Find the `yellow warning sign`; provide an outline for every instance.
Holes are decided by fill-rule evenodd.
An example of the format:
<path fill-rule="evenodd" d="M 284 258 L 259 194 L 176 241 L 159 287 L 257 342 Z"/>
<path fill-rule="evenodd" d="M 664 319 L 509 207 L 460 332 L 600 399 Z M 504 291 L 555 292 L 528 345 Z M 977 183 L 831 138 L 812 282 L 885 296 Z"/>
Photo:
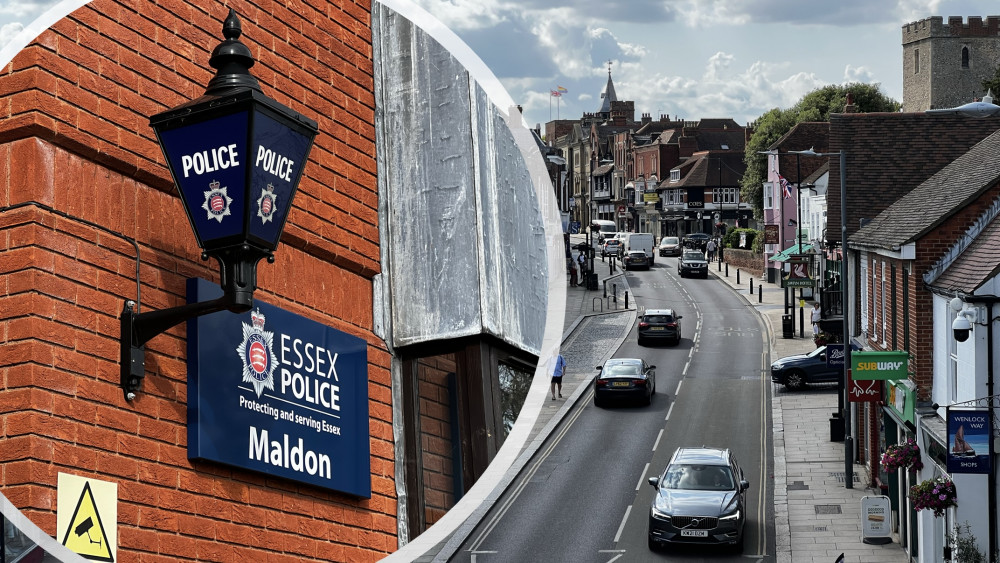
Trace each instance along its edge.
<path fill-rule="evenodd" d="M 94 561 L 113 562 L 116 551 L 117 501 L 117 484 L 60 473 L 58 489 L 57 526 L 59 533 L 57 537 L 63 545 L 87 559 Z"/>

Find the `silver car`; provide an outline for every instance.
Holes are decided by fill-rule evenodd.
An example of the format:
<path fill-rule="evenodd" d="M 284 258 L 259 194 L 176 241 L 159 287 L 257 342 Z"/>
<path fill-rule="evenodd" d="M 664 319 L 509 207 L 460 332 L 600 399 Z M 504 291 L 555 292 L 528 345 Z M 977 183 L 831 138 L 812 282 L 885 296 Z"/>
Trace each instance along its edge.
<path fill-rule="evenodd" d="M 745 495 L 750 485 L 730 450 L 706 447 L 682 448 L 675 451 L 663 473 L 658 477 L 649 477 L 649 483 L 657 490 L 651 505 L 648 523 L 648 547 L 653 550 L 666 543 L 729 545 L 738 552 L 742 552 L 746 519 Z"/>

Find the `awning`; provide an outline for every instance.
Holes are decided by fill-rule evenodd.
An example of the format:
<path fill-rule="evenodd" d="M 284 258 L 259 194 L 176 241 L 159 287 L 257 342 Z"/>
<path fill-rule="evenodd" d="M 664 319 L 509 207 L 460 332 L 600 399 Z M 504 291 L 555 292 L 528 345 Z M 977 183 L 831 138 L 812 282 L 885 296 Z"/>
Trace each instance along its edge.
<path fill-rule="evenodd" d="M 770 258 L 772 261 L 781 262 L 785 261 L 793 255 L 800 254 L 804 254 L 812 252 L 814 246 L 807 244 L 802 244 L 800 249 L 800 244 L 796 244 L 776 254 Z"/>

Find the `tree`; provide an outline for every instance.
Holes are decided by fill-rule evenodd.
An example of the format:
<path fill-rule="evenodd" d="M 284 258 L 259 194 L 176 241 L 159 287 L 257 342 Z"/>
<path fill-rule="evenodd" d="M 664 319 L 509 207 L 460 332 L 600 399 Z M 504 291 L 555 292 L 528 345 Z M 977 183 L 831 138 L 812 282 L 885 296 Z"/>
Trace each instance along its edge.
<path fill-rule="evenodd" d="M 983 91 L 992 92 L 994 98 L 1000 91 L 1000 66 L 998 66 L 991 77 L 982 81 Z"/>
<path fill-rule="evenodd" d="M 851 84 L 825 86 L 808 93 L 793 107 L 785 110 L 775 108 L 762 115 L 754 125 L 754 131 L 746 146 L 744 160 L 747 167 L 741 182 L 741 199 L 751 203 L 755 219 L 763 220 L 763 182 L 767 180 L 766 157 L 760 154 L 800 122 L 815 121 L 828 121 L 831 113 L 839 113 L 845 108 L 848 92 L 859 112 L 898 112 L 901 106 L 899 102 L 882 93 L 878 84 L 849 83 Z"/>

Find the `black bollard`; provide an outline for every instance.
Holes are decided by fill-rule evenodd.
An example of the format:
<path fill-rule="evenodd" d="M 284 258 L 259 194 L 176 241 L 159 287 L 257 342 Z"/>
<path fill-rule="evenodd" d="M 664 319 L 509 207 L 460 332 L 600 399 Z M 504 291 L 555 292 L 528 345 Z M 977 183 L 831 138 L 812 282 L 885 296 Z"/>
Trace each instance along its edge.
<path fill-rule="evenodd" d="M 741 269 L 737 268 L 736 273 L 736 281 L 737 285 L 740 285 L 740 270 Z"/>
<path fill-rule="evenodd" d="M 615 265 L 613 259 L 612 259 L 610 260 L 609 261 L 609 275 L 613 275 L 615 270 Z"/>
<path fill-rule="evenodd" d="M 725 269 L 725 275 L 728 279 L 729 273 L 728 262 L 727 264 L 726 262 Z"/>
<path fill-rule="evenodd" d="M 758 284 L 758 303 L 762 303 L 762 291 L 763 289 L 762 284 Z"/>
<path fill-rule="evenodd" d="M 718 261 L 718 271 L 721 271 L 722 269 L 722 260 Z"/>
<path fill-rule="evenodd" d="M 613 289 L 613 302 L 617 303 L 617 284 L 614 284 L 612 285 Z"/>
<path fill-rule="evenodd" d="M 750 290 L 749 291 L 751 295 L 754 291 L 754 285 L 753 278 L 751 277 L 749 282 L 749 286 Z"/>

